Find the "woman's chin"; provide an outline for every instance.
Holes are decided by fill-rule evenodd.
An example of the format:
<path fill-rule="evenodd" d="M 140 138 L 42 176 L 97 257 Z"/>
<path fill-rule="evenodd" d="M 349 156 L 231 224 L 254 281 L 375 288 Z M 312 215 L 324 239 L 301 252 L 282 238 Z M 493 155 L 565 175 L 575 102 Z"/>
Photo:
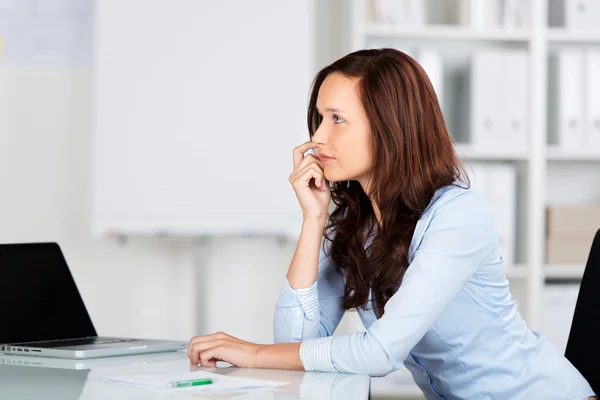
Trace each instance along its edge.
<path fill-rule="evenodd" d="M 343 176 L 329 176 L 325 175 L 325 177 L 329 183 L 330 182 L 334 183 L 337 182 L 345 182 L 349 180 L 353 180 L 351 178 L 347 178 Z"/>
<path fill-rule="evenodd" d="M 356 180 L 356 175 L 350 175 L 346 173 L 343 173 L 343 171 L 335 170 L 332 168 L 325 168 L 324 173 L 324 175 L 328 182 L 344 182 L 349 181 Z"/>
<path fill-rule="evenodd" d="M 324 175 L 327 181 L 332 183 L 341 181 L 343 179 L 340 179 L 337 175 L 333 174 L 330 174 L 324 173 Z"/>

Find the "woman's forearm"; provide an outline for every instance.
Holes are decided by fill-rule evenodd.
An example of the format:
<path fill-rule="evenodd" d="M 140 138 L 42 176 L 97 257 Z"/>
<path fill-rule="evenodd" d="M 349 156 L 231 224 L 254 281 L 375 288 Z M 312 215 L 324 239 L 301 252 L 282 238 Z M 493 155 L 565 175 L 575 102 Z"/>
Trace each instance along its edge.
<path fill-rule="evenodd" d="M 264 345 L 257 353 L 255 357 L 254 368 L 273 369 L 304 370 L 304 368 L 299 354 L 301 342 L 295 342 L 293 343 L 282 343 L 270 345 Z"/>
<path fill-rule="evenodd" d="M 308 220 L 303 223 L 301 233 L 297 247 L 288 271 L 288 279 L 293 289 L 306 288 L 312 285 L 317 280 L 319 255 L 325 220 Z"/>

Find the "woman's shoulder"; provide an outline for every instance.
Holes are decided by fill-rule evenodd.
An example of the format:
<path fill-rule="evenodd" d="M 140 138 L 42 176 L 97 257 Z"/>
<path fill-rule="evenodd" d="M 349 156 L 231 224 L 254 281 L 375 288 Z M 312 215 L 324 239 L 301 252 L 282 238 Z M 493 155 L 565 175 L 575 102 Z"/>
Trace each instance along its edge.
<path fill-rule="evenodd" d="M 488 225 L 493 225 L 493 218 L 491 210 L 485 200 L 464 184 L 459 182 L 452 185 L 444 186 L 436 191 L 430 203 L 423 213 L 421 218 L 422 222 L 430 222 L 438 218 L 457 220 L 468 220 L 470 225 L 473 223 Z"/>
<path fill-rule="evenodd" d="M 470 238 L 472 243 L 477 242 L 482 246 L 491 250 L 496 248 L 498 241 L 493 215 L 486 201 L 474 192 L 464 185 L 451 185 L 439 189 L 422 215 L 415 228 L 409 254 L 414 255 L 415 251 L 421 247 L 421 243 L 428 234 L 434 235 L 438 233 L 453 233 L 455 239 L 464 242 L 465 238 Z"/>

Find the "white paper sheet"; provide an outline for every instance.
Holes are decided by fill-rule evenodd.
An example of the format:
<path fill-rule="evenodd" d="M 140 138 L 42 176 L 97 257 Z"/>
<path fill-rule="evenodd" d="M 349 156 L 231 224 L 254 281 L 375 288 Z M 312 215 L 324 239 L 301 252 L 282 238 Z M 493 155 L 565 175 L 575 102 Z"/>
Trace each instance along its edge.
<path fill-rule="evenodd" d="M 203 393 L 228 392 L 251 390 L 259 390 L 272 389 L 289 384 L 288 382 L 273 381 L 265 380 L 233 377 L 205 372 L 188 372 L 176 374 L 144 375 L 130 375 L 99 377 L 99 380 L 106 382 L 136 387 L 166 394 L 186 392 Z M 172 388 L 167 386 L 169 382 L 196 379 L 204 379 L 209 378 L 214 380 L 214 384 L 182 388 Z"/>

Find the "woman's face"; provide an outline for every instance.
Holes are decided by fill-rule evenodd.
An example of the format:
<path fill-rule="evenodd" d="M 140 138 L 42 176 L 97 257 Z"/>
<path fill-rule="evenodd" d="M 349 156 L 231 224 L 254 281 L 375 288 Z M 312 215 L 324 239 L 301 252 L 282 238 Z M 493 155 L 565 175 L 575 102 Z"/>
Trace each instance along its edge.
<path fill-rule="evenodd" d="M 339 73 L 332 73 L 327 76 L 319 89 L 317 101 L 317 107 L 319 114 L 323 116 L 323 120 L 311 139 L 318 147 L 316 154 L 323 163 L 325 177 L 329 181 L 336 182 L 350 180 L 358 180 L 365 190 L 368 182 L 370 170 L 372 149 L 370 128 L 366 113 L 359 96 L 358 79 L 346 77 Z"/>

